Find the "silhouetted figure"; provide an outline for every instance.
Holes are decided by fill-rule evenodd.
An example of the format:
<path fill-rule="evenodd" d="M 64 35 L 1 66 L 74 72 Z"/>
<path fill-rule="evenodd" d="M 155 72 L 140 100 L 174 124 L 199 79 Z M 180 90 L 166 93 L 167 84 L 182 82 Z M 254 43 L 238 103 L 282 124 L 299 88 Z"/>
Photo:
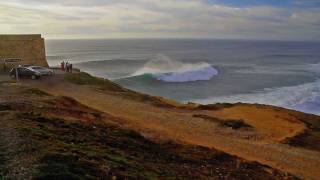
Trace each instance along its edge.
<path fill-rule="evenodd" d="M 65 62 L 63 60 L 61 63 L 61 71 L 65 71 Z"/>
<path fill-rule="evenodd" d="M 69 65 L 69 69 L 72 74 L 72 67 L 73 69 L 72 65 L 73 66 L 71 62 Z"/>
<path fill-rule="evenodd" d="M 67 61 L 65 65 L 66 72 L 69 72 L 69 63 Z"/>

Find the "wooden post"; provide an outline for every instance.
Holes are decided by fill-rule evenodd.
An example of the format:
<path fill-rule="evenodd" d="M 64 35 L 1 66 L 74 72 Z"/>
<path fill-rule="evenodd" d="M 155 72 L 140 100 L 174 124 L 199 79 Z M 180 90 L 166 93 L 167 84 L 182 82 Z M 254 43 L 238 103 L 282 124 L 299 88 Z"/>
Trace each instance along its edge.
<path fill-rule="evenodd" d="M 18 68 L 16 66 L 15 70 L 16 76 L 16 81 L 18 84 L 19 78 Z"/>

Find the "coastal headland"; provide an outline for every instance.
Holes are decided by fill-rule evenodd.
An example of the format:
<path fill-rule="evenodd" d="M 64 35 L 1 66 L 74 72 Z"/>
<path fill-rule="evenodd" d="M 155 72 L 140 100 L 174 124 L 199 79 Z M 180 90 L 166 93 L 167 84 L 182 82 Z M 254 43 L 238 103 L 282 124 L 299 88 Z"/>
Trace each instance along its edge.
<path fill-rule="evenodd" d="M 164 98 L 147 95 L 124 88 L 106 79 L 94 77 L 84 72 L 76 73 L 58 73 L 52 77 L 44 77 L 37 81 L 33 80 L 23 80 L 17 83 L 1 75 L 0 95 L 1 99 L 0 110 L 1 115 L 0 146 L 1 171 L 0 176 L 4 178 L 39 178 L 54 177 L 59 178 L 66 177 L 77 179 L 81 177 L 96 178 L 143 178 L 148 179 L 161 178 L 191 179 L 195 178 L 206 179 L 237 179 L 241 178 L 258 179 L 317 179 L 320 175 L 320 150 L 319 139 L 320 117 L 313 115 L 271 106 L 255 104 L 223 104 L 203 105 L 191 103 L 183 104 Z"/>

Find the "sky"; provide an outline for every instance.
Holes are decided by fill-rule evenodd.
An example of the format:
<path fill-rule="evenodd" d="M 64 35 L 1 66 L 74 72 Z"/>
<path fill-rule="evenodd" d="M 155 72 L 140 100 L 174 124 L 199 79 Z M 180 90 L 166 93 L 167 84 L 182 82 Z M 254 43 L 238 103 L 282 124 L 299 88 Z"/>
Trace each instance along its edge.
<path fill-rule="evenodd" d="M 247 39 L 320 41 L 320 0 L 0 0 L 0 34 L 41 34 L 47 39 L 73 39 L 126 38 L 203 38 L 226 39 Z"/>

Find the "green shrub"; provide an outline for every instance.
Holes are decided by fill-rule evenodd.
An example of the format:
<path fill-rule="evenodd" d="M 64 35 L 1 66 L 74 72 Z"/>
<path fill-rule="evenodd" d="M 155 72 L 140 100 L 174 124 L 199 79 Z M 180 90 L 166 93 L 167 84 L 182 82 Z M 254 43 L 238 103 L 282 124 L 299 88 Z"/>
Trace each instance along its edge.
<path fill-rule="evenodd" d="M 69 73 L 64 76 L 65 80 L 78 85 L 90 85 L 97 86 L 101 89 L 103 90 L 120 91 L 122 92 L 125 91 L 122 87 L 117 84 L 105 79 L 92 76 L 90 74 L 83 72 L 79 72 L 81 73 Z"/>
<path fill-rule="evenodd" d="M 50 94 L 48 94 L 48 93 L 38 89 L 34 88 L 29 88 L 22 91 L 23 94 L 29 94 L 41 96 L 50 96 Z"/>

